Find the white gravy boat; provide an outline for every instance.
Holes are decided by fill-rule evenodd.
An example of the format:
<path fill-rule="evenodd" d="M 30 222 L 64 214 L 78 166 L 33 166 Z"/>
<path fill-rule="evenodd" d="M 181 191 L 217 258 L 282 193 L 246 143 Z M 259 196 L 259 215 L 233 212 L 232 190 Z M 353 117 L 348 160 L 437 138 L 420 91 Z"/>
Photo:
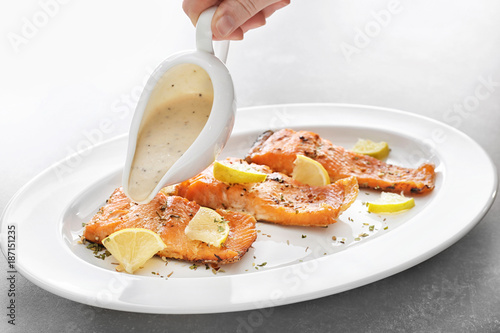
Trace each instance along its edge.
<path fill-rule="evenodd" d="M 205 125 L 193 143 L 163 176 L 148 196 L 142 199 L 130 198 L 139 203 L 148 203 L 163 187 L 181 182 L 190 178 L 201 172 L 213 162 L 221 152 L 231 133 L 234 123 L 236 108 L 236 103 L 233 83 L 228 70 L 222 61 L 215 56 L 213 48 L 211 22 L 216 6 L 208 9 L 201 14 L 196 27 L 196 50 L 176 54 L 163 61 L 155 70 L 147 82 L 138 102 L 132 121 L 129 133 L 128 149 L 122 179 L 122 183 L 125 194 L 130 197 L 129 180 L 131 176 L 131 170 L 137 145 L 138 137 L 150 97 L 158 83 L 163 77 L 168 75 L 169 69 L 181 64 L 193 64 L 199 66 L 206 71 L 212 83 L 213 91 L 213 103 L 209 117 Z M 222 47 L 221 60 L 226 60 L 229 42 L 225 41 Z"/>

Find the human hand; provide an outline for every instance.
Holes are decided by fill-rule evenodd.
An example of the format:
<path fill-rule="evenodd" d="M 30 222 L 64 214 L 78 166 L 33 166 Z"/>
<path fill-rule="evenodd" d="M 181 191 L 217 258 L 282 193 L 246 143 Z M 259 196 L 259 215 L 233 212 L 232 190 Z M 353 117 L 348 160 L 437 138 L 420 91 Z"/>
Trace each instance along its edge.
<path fill-rule="evenodd" d="M 247 31 L 265 25 L 266 19 L 270 16 L 277 10 L 284 7 L 290 3 L 290 0 L 183 0 L 183 9 L 195 26 L 201 13 L 210 7 L 218 5 L 212 21 L 212 32 L 215 40 L 241 40 Z"/>

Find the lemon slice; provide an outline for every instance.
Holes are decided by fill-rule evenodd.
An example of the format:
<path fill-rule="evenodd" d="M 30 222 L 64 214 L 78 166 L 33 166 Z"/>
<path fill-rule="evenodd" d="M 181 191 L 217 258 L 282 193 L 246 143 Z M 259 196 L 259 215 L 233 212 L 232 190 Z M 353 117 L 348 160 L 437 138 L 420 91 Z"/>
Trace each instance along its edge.
<path fill-rule="evenodd" d="M 128 228 L 113 233 L 108 237 L 103 240 L 103 244 L 106 248 L 122 266 L 126 272 L 132 274 L 144 264 L 159 251 L 165 248 L 166 246 L 158 234 L 148 229 L 136 228 Z"/>
<path fill-rule="evenodd" d="M 355 145 L 352 150 L 353 152 L 371 156 L 378 159 L 385 159 L 388 155 L 390 150 L 388 144 L 385 142 L 374 142 L 370 140 L 359 139 Z"/>
<path fill-rule="evenodd" d="M 322 165 L 318 162 L 314 160 L 303 155 L 297 155 L 297 156 L 294 162 L 294 168 L 292 174 L 292 178 L 302 183 L 314 186 L 322 186 L 330 184 L 330 179 L 328 173 Z"/>
<path fill-rule="evenodd" d="M 380 198 L 374 202 L 368 203 L 368 211 L 374 213 L 394 213 L 409 209 L 415 206 L 414 198 L 409 198 L 399 194 L 393 193 L 382 192 Z"/>
<path fill-rule="evenodd" d="M 229 165 L 216 161 L 214 162 L 213 173 L 215 178 L 220 181 L 228 183 L 253 183 L 262 182 L 266 180 L 267 175 L 263 173 L 257 171 L 245 164 L 233 164 Z"/>
<path fill-rule="evenodd" d="M 219 248 L 227 239 L 229 232 L 229 224 L 215 211 L 205 207 L 201 207 L 191 220 L 185 229 L 185 233 L 188 238 L 192 240 L 198 240 Z"/>

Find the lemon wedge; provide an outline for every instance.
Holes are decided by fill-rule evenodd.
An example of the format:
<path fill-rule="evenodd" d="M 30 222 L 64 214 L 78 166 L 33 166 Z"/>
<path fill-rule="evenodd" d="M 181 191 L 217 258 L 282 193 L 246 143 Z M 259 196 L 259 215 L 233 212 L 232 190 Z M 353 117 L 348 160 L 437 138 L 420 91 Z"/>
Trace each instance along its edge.
<path fill-rule="evenodd" d="M 219 248 L 227 239 L 229 232 L 229 224 L 217 212 L 209 208 L 201 207 L 191 220 L 185 229 L 185 233 L 188 238 L 192 240 L 198 240 Z"/>
<path fill-rule="evenodd" d="M 374 213 L 393 213 L 400 212 L 404 210 L 410 209 L 415 206 L 414 198 L 409 198 L 399 194 L 393 193 L 382 192 L 380 198 L 374 202 L 368 203 L 368 211 Z"/>
<path fill-rule="evenodd" d="M 360 139 L 359 138 L 352 150 L 353 152 L 371 156 L 380 160 L 386 158 L 388 155 L 390 150 L 387 142 L 374 142 L 370 140 Z"/>
<path fill-rule="evenodd" d="M 265 173 L 258 172 L 249 166 L 245 164 L 226 164 L 216 161 L 214 162 L 213 173 L 215 178 L 220 181 L 228 183 L 256 183 L 265 181 L 267 176 Z"/>
<path fill-rule="evenodd" d="M 294 162 L 294 168 L 292 174 L 292 178 L 300 182 L 313 186 L 322 186 L 330 184 L 330 179 L 328 173 L 322 165 L 318 162 L 310 158 L 303 155 L 297 155 L 297 156 Z"/>
<path fill-rule="evenodd" d="M 162 193 L 166 196 L 175 195 L 176 191 L 176 185 L 172 185 L 164 187 L 159 191 Z"/>
<path fill-rule="evenodd" d="M 106 248 L 122 266 L 125 271 L 132 274 L 144 264 L 159 251 L 164 249 L 166 246 L 158 234 L 148 229 L 136 228 L 128 228 L 113 233 L 103 240 L 103 244 Z"/>

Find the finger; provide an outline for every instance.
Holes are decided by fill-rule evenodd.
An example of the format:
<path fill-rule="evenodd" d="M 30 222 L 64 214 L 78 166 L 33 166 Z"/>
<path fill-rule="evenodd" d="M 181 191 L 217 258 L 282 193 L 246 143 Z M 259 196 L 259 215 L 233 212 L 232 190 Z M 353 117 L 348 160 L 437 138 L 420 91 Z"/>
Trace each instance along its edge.
<path fill-rule="evenodd" d="M 218 41 L 225 40 L 242 40 L 243 38 L 244 33 L 242 29 L 240 28 L 238 28 L 230 34 L 226 36 L 223 38 L 218 38 L 215 36 L 213 36 L 213 39 Z"/>
<path fill-rule="evenodd" d="M 276 11 L 290 4 L 290 0 L 283 0 L 285 1 L 280 1 L 269 6 L 265 8 L 260 12 L 255 15 L 247 21 L 241 26 L 243 33 L 245 33 L 250 30 L 260 27 L 266 24 L 266 19 L 270 16 Z"/>
<path fill-rule="evenodd" d="M 270 5 L 270 1 L 268 0 L 227 0 L 222 2 L 221 2 L 214 16 L 214 19 L 212 23 L 212 29 L 216 38 L 223 39 L 230 34 L 263 9 Z M 279 1 L 277 0 L 271 3 L 272 4 Z"/>
<path fill-rule="evenodd" d="M 290 0 L 284 0 L 272 4 L 272 5 L 268 6 L 262 10 L 252 17 L 247 21 L 240 26 L 243 31 L 244 34 L 249 30 L 261 27 L 266 24 L 266 19 L 273 14 L 277 10 L 287 6 L 290 4 Z"/>
<path fill-rule="evenodd" d="M 241 30 L 245 33 L 249 30 L 257 28 L 262 26 L 266 24 L 266 20 L 263 12 L 261 11 L 252 17 L 243 24 L 240 26 Z"/>
<path fill-rule="evenodd" d="M 190 19 L 195 27 L 199 17 L 203 11 L 215 5 L 217 5 L 222 1 L 218 0 L 183 0 L 182 7 L 184 11 Z"/>
<path fill-rule="evenodd" d="M 282 0 L 268 6 L 262 10 L 263 14 L 264 14 L 265 18 L 268 18 L 270 16 L 276 11 L 290 4 L 290 0 Z"/>

